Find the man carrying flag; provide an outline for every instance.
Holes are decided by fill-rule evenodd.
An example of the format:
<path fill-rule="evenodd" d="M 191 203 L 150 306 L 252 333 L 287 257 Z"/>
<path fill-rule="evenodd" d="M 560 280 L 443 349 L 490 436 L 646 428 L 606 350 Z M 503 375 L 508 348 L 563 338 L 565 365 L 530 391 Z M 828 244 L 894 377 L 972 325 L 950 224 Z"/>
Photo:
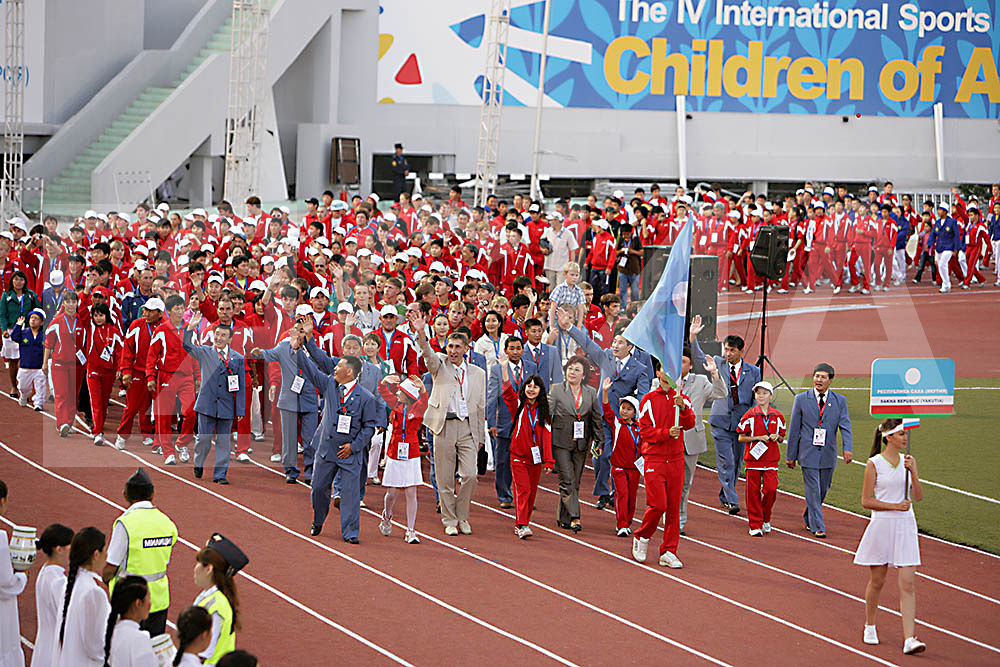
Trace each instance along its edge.
<path fill-rule="evenodd" d="M 679 233 L 658 284 L 640 311 L 623 333 L 624 337 L 651 354 L 659 385 L 641 399 L 639 414 L 639 430 L 641 438 L 641 457 L 636 463 L 644 472 L 647 503 L 641 526 L 634 535 L 632 553 L 634 560 L 645 563 L 649 540 L 655 532 L 661 516 L 665 515 L 664 538 L 659 550 L 659 565 L 677 569 L 683 566 L 676 554 L 679 541 L 679 516 L 684 476 L 684 442 L 683 431 L 694 427 L 696 418 L 690 403 L 679 391 L 674 378 L 679 378 L 683 345 L 692 233 L 692 222 L 687 220 Z"/>

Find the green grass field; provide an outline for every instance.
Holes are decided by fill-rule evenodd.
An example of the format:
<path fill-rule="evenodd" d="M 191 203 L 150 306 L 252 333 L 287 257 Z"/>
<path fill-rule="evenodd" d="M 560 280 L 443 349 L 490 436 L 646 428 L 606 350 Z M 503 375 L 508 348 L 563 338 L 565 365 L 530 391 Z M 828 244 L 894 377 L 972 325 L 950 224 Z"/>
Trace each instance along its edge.
<path fill-rule="evenodd" d="M 1000 499 L 1000 436 L 997 431 L 998 404 L 1000 400 L 1000 379 L 962 379 L 957 381 L 957 387 L 998 387 L 990 390 L 956 390 L 956 415 L 948 418 L 921 419 L 921 426 L 911 432 L 911 452 L 916 457 L 921 478 L 994 499 Z M 920 531 L 934 536 L 1000 554 L 1000 505 L 925 484 L 923 500 L 914 507 Z M 879 421 L 868 414 L 869 378 L 838 378 L 831 388 L 847 397 L 851 415 L 854 438 L 853 452 L 856 460 L 865 461 L 872 445 L 874 430 Z M 864 466 L 840 462 L 826 503 L 855 512 L 867 515 L 860 502 L 864 473 Z M 779 475 L 781 489 L 799 494 L 803 492 L 801 472 L 782 466 Z M 778 388 L 776 406 L 788 418 L 793 400 L 786 389 Z M 713 446 L 709 435 L 709 449 L 701 458 L 701 463 L 714 468 L 716 464 Z M 797 390 L 811 385 L 811 378 L 786 378 Z M 779 496 L 778 503 L 790 501 Z"/>

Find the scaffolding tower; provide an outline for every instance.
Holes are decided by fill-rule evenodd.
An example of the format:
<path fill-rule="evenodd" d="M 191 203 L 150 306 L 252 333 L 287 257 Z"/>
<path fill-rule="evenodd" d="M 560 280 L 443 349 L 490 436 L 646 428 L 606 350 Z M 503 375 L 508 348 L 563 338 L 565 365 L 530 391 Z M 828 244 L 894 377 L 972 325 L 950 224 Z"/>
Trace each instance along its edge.
<path fill-rule="evenodd" d="M 24 45 L 24 0 L 6 0 L 5 5 L 5 31 L 6 43 L 5 54 L 7 69 L 5 81 L 4 154 L 2 187 L 0 207 L 4 221 L 22 212 L 22 201 L 24 181 L 23 175 L 24 123 L 24 84 L 25 80 Z"/>
<path fill-rule="evenodd" d="M 484 206 L 487 196 L 495 191 L 497 180 L 497 170 L 500 130 L 510 15 L 510 0 L 492 0 L 486 28 L 485 43 L 486 58 L 482 86 L 482 101 L 477 152 L 474 201 L 476 206 Z"/>
<path fill-rule="evenodd" d="M 224 196 L 236 208 L 257 191 L 260 169 L 259 160 L 261 140 L 260 101 L 265 90 L 270 11 L 268 0 L 233 0 L 233 7 L 227 115 Z"/>

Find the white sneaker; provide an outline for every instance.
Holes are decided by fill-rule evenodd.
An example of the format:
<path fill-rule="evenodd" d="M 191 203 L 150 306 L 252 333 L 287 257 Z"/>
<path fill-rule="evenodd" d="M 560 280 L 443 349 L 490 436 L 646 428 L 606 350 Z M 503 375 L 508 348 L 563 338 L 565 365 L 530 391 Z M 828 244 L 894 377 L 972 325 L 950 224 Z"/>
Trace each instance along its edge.
<path fill-rule="evenodd" d="M 392 531 L 391 517 L 387 516 L 384 510 L 381 515 L 381 519 L 379 525 L 379 530 L 383 536 L 390 536 Z"/>
<path fill-rule="evenodd" d="M 245 453 L 241 453 L 236 457 L 236 461 L 240 463 L 251 463 L 252 461 L 249 455 Z"/>
<path fill-rule="evenodd" d="M 971 287 L 967 284 L 963 284 L 962 287 L 963 290 L 969 290 L 970 288 Z"/>
<path fill-rule="evenodd" d="M 765 521 L 762 525 L 761 529 L 765 535 L 771 532 L 772 528 L 770 523 Z"/>
<path fill-rule="evenodd" d="M 445 526 L 444 533 L 449 536 L 457 536 L 459 533 L 457 526 Z"/>
<path fill-rule="evenodd" d="M 849 293 L 855 293 L 858 291 L 858 287 L 856 285 L 852 285 L 849 289 Z"/>
<path fill-rule="evenodd" d="M 22 392 L 18 400 L 20 407 L 27 407 L 27 398 L 23 392 Z"/>
<path fill-rule="evenodd" d="M 270 462 L 275 463 L 280 463 L 282 459 L 282 457 L 280 453 L 275 453 L 270 456 Z"/>
<path fill-rule="evenodd" d="M 787 294 L 789 290 L 781 288 L 777 290 L 778 295 L 779 294 Z"/>
<path fill-rule="evenodd" d="M 861 292 L 863 295 L 867 295 L 870 294 L 870 290 L 862 288 Z"/>
<path fill-rule="evenodd" d="M 404 537 L 404 541 L 408 544 L 419 544 L 420 542 L 415 531 L 407 530 Z"/>
<path fill-rule="evenodd" d="M 190 460 L 190 456 L 187 447 L 182 447 L 184 448 L 179 448 L 179 459 L 181 463 L 186 463 Z"/>
<path fill-rule="evenodd" d="M 840 293 L 842 289 L 842 287 L 841 286 L 837 286 L 833 288 L 833 294 L 835 295 Z"/>
<path fill-rule="evenodd" d="M 487 469 L 487 472 L 496 470 L 495 469 L 495 466 L 492 464 L 487 464 L 486 471 Z"/>
<path fill-rule="evenodd" d="M 903 650 L 904 654 L 911 655 L 923 652 L 926 648 L 926 645 L 914 636 L 913 637 L 909 637 L 905 640 Z"/>
<path fill-rule="evenodd" d="M 863 643 L 870 645 L 878 645 L 879 643 L 876 626 L 874 625 L 864 625 Z"/>
<path fill-rule="evenodd" d="M 813 290 L 809 287 L 805 287 L 803 290 L 803 294 L 808 294 L 812 293 Z"/>
<path fill-rule="evenodd" d="M 632 555 L 635 560 L 642 563 L 646 562 L 648 545 L 649 541 L 647 538 L 633 537 L 633 542 Z"/>
<path fill-rule="evenodd" d="M 70 433 L 71 429 L 71 425 L 67 424 L 64 424 L 59 427 L 59 433 L 61 437 L 67 437 Z"/>
<path fill-rule="evenodd" d="M 464 535 L 472 534 L 471 526 L 467 520 L 459 521 L 458 528 L 460 533 Z"/>
<path fill-rule="evenodd" d="M 662 554 L 659 559 L 659 565 L 674 569 L 679 569 L 683 567 L 682 562 L 671 552 L 667 551 Z"/>
<path fill-rule="evenodd" d="M 533 534 L 529 526 L 515 526 L 515 534 L 521 539 L 526 539 L 532 536 Z"/>
<path fill-rule="evenodd" d="M 153 445 L 154 441 L 155 440 L 151 437 L 147 437 L 143 438 L 142 443 L 145 446 L 149 446 Z"/>
<path fill-rule="evenodd" d="M 631 535 L 631 530 L 627 527 L 623 527 L 616 530 L 616 536 L 621 537 L 627 537 Z"/>
<path fill-rule="evenodd" d="M 169 455 L 165 458 L 164 465 L 171 466 L 176 465 L 176 460 L 175 455 Z"/>
<path fill-rule="evenodd" d="M 763 536 L 763 532 L 762 529 L 751 529 L 748 531 L 750 536 L 755 537 L 759 537 Z"/>
<path fill-rule="evenodd" d="M 114 443 L 114 448 L 120 451 L 124 451 L 126 447 L 126 439 L 119 435 L 116 439 Z"/>
<path fill-rule="evenodd" d="M 950 290 L 946 288 L 943 287 L 939 289 L 940 294 L 941 293 L 948 293 Z"/>
<path fill-rule="evenodd" d="M 105 445 L 106 444 L 102 435 L 95 435 L 93 441 L 94 445 L 100 447 Z"/>

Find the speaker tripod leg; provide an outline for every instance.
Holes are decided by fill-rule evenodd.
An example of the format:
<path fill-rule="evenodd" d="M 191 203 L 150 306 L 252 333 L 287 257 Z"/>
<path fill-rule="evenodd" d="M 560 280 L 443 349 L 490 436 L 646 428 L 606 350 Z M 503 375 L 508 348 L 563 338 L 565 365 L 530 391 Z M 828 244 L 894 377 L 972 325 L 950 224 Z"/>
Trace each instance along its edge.
<path fill-rule="evenodd" d="M 762 367 L 762 363 L 766 363 L 780 380 L 777 386 L 785 386 L 794 398 L 795 394 L 794 390 L 781 374 L 767 355 L 761 355 L 761 358 L 757 365 Z"/>

